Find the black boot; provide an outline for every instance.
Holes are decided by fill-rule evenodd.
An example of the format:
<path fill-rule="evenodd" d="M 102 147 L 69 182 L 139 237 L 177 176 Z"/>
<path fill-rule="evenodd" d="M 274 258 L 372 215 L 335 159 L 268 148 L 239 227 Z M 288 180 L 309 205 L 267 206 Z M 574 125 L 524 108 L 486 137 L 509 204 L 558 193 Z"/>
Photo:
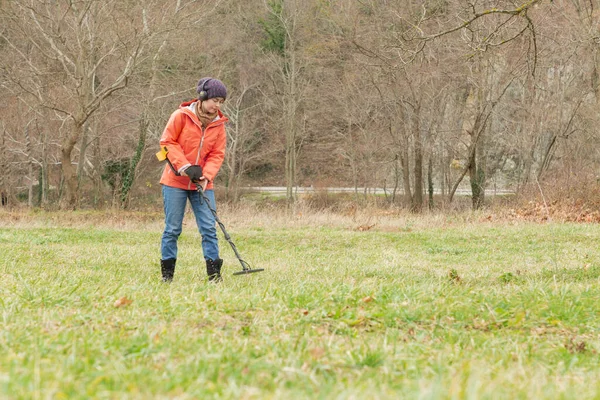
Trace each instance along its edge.
<path fill-rule="evenodd" d="M 224 260 L 220 259 L 213 260 L 211 259 L 207 259 L 206 262 L 207 273 L 209 281 L 219 282 L 222 281 L 221 272 L 221 268 Z"/>
<path fill-rule="evenodd" d="M 163 282 L 171 282 L 173 279 L 176 262 L 176 259 L 167 259 L 165 260 L 161 260 L 161 266 L 162 278 Z"/>

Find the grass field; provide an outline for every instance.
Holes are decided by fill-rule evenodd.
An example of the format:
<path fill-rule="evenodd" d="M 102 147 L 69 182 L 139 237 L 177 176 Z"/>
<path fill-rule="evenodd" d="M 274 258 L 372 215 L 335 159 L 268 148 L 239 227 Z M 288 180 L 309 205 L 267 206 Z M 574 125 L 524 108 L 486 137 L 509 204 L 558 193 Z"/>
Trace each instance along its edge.
<path fill-rule="evenodd" d="M 252 266 L 266 268 L 264 273 L 235 277 L 230 274 L 240 268 L 225 240 L 220 242 L 226 270 L 223 284 L 207 284 L 198 236 L 191 218 L 186 218 L 174 283 L 161 284 L 158 262 L 162 223 L 160 214 L 42 213 L 0 213 L 0 398 L 222 399 L 476 399 L 480 398 L 585 399 L 600 398 L 600 251 L 600 225 L 493 221 L 474 215 L 448 217 L 440 216 L 382 215 L 363 219 L 327 215 L 295 216 L 289 220 L 282 215 L 251 214 L 225 210 L 221 216 L 242 255 Z"/>

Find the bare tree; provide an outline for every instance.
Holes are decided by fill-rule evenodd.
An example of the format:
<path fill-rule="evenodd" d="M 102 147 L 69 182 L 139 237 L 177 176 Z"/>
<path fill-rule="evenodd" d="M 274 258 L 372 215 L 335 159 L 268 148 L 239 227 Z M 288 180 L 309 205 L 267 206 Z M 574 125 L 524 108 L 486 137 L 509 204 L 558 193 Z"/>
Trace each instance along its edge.
<path fill-rule="evenodd" d="M 260 104 L 259 98 L 253 102 L 245 100 L 248 97 L 256 97 L 248 94 L 257 89 L 252 85 L 246 85 L 242 83 L 241 94 L 233 93 L 226 106 L 226 111 L 231 123 L 227 130 L 228 139 L 227 144 L 227 156 L 225 161 L 227 169 L 227 173 L 226 192 L 227 198 L 233 201 L 237 201 L 240 193 L 239 190 L 243 174 L 247 171 L 249 162 L 250 163 L 254 160 L 263 158 L 274 151 L 272 149 L 264 150 L 259 149 L 264 138 L 260 133 L 260 128 L 257 123 L 259 119 L 250 116 Z"/>
<path fill-rule="evenodd" d="M 104 101 L 117 91 L 123 89 L 141 61 L 150 36 L 140 28 L 145 2 L 132 2 L 124 3 L 114 0 L 100 2 L 92 0 L 70 1 L 28 0 L 15 0 L 2 9 L 3 17 L 9 24 L 2 35 L 13 55 L 21 59 L 19 67 L 13 64 L 10 76 L 16 89 L 29 96 L 27 100 L 52 110 L 68 126 L 61 141 L 61 158 L 62 172 L 66 190 L 62 202 L 64 208 L 73 208 L 77 206 L 77 175 L 73 163 L 73 150 L 85 132 L 86 123 Z"/>
<path fill-rule="evenodd" d="M 403 195 L 402 203 L 419 211 L 440 187 L 446 201 L 453 198 L 459 187 L 470 187 L 474 208 L 482 205 L 491 184 L 520 189 L 534 180 L 572 179 L 569 170 L 594 178 L 600 158 L 594 150 L 600 143 L 598 116 L 599 81 L 598 2 L 579 0 L 552 2 L 539 0 L 480 2 L 457 0 L 411 3 L 380 0 L 341 1 L 251 0 L 244 2 L 209 0 L 106 0 L 14 0 L 0 2 L 0 110 L 5 147 L 3 185 L 13 198 L 41 194 L 43 204 L 53 200 L 56 187 L 64 207 L 86 204 L 93 180 L 93 205 L 105 204 L 105 182 L 100 179 L 109 164 L 118 167 L 113 205 L 127 207 L 154 196 L 160 165 L 153 160 L 157 138 L 167 117 L 200 76 L 219 76 L 230 89 L 225 111 L 230 118 L 226 158 L 221 179 L 226 179 L 227 197 L 236 199 L 241 182 L 285 184 L 290 204 L 300 183 L 351 186 L 358 187 L 390 187 L 393 201 Z"/>
<path fill-rule="evenodd" d="M 266 50 L 270 50 L 271 58 L 276 68 L 277 74 L 275 79 L 278 95 L 276 99 L 279 103 L 281 111 L 281 129 L 284 137 L 286 198 L 289 204 L 293 203 L 295 198 L 294 190 L 297 179 L 297 160 L 302 136 L 301 113 L 301 105 L 303 98 L 303 89 L 307 84 L 302 72 L 305 67 L 305 63 L 301 56 L 301 12 L 305 2 L 298 0 L 265 0 L 265 5 L 270 16 L 264 21 L 263 26 L 268 37 L 265 46 Z"/>

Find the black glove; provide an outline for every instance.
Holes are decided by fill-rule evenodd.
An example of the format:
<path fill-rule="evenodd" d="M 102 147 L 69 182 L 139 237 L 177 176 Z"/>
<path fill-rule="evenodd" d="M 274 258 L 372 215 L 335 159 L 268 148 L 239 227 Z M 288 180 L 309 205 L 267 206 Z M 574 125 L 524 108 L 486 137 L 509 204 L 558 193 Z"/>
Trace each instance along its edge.
<path fill-rule="evenodd" d="M 197 183 L 199 180 L 203 175 L 202 171 L 202 167 L 198 165 L 192 165 L 185 169 L 186 176 L 187 175 L 193 183 Z"/>

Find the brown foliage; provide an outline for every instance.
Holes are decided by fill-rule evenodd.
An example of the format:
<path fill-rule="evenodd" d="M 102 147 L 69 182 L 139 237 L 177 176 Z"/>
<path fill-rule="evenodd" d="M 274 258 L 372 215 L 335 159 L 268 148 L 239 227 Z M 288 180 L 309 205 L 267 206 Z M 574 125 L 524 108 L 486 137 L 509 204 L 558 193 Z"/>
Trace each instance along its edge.
<path fill-rule="evenodd" d="M 563 186 L 557 180 L 541 186 L 526 188 L 512 204 L 508 204 L 493 217 L 489 215 L 488 219 L 501 218 L 539 222 L 554 221 L 561 222 L 600 223 L 600 184 L 582 179 Z"/>

